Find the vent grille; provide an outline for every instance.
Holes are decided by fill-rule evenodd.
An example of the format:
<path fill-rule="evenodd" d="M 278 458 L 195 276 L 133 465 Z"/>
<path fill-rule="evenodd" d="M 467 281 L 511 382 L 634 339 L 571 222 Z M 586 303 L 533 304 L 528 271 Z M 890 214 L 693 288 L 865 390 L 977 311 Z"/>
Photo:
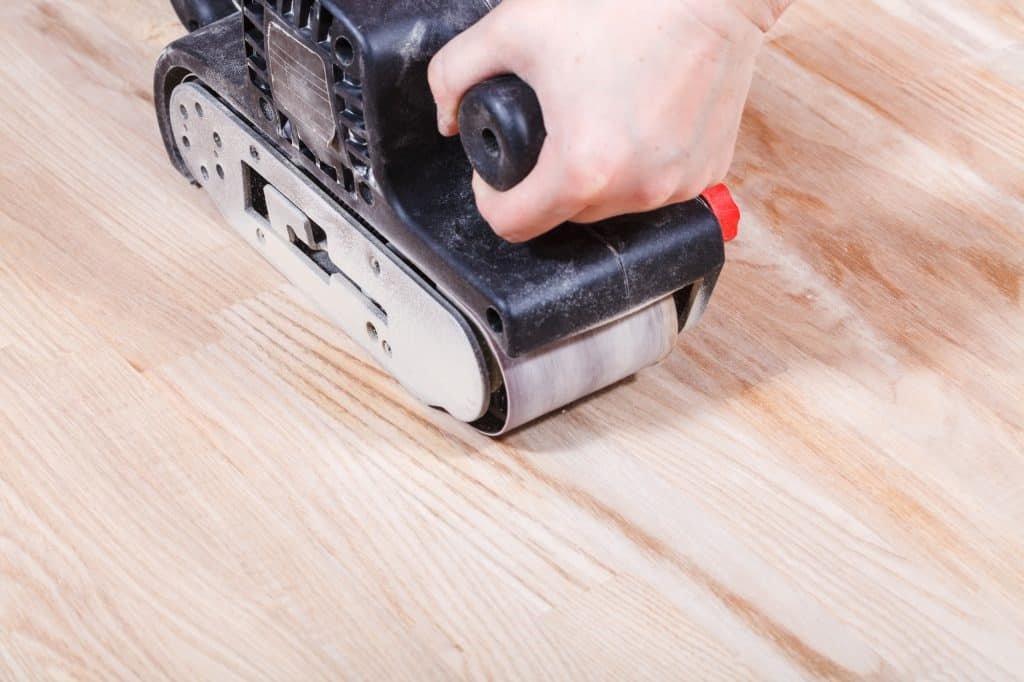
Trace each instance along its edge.
<path fill-rule="evenodd" d="M 281 143 L 291 145 L 325 183 L 332 183 L 351 198 L 369 204 L 373 204 L 374 194 L 370 184 L 370 148 L 363 112 L 361 59 L 354 38 L 347 34 L 343 25 L 319 0 L 242 0 L 243 38 L 250 82 L 258 89 L 262 98 L 261 108 L 264 118 L 274 124 Z M 307 140 L 303 140 L 275 100 L 269 71 L 267 39 L 268 27 L 273 20 L 290 27 L 303 43 L 320 55 L 327 67 L 332 111 L 336 132 L 329 154 L 313 152 Z"/>

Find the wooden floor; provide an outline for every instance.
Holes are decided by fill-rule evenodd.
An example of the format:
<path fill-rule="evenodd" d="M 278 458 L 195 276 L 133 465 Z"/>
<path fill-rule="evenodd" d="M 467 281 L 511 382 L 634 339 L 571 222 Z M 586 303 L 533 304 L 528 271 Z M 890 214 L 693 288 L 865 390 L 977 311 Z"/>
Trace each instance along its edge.
<path fill-rule="evenodd" d="M 181 32 L 163 0 L 31 0 L 0 5 L 0 679 L 640 679 L 751 678 L 1024 679 L 1024 6 L 1017 0 L 801 0 L 776 30 L 761 60 L 731 182 L 747 217 L 705 321 L 664 365 L 497 442 L 418 407 L 230 232 L 203 196 L 174 173 L 163 156 L 152 110 L 151 68 L 159 49 Z"/>

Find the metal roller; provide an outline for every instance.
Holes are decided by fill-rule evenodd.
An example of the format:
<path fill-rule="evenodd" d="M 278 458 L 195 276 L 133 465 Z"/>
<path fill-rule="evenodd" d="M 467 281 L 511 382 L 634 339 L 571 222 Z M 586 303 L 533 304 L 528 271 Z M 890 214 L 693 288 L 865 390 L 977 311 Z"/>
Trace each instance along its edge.
<path fill-rule="evenodd" d="M 500 357 L 501 369 L 507 393 L 507 419 L 498 433 L 506 432 L 600 390 L 664 359 L 673 350 L 678 334 L 678 319 L 674 300 L 670 297 L 601 327 L 556 344 L 544 350 L 519 358 Z"/>

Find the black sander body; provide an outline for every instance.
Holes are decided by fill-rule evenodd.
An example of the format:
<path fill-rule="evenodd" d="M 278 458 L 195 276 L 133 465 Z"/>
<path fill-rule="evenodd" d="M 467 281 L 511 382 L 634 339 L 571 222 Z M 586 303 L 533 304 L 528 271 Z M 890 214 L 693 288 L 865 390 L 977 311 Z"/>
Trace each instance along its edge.
<path fill-rule="evenodd" d="M 586 226 L 566 225 L 525 244 L 509 244 L 495 235 L 477 211 L 470 186 L 473 169 L 499 191 L 513 187 L 532 170 L 545 137 L 542 111 L 531 88 L 512 74 L 479 84 L 464 97 L 460 110 L 461 140 L 443 138 L 436 129 L 436 112 L 426 77 L 429 60 L 442 46 L 489 11 L 483 0 L 172 0 L 189 33 L 166 48 L 156 67 L 155 92 L 160 127 L 170 158 L 179 171 L 204 189 L 233 228 L 418 399 L 492 435 L 506 432 L 657 363 L 673 350 L 678 333 L 696 323 L 707 304 L 725 260 L 725 242 L 734 235 L 739 212 L 723 186 L 692 201 Z"/>

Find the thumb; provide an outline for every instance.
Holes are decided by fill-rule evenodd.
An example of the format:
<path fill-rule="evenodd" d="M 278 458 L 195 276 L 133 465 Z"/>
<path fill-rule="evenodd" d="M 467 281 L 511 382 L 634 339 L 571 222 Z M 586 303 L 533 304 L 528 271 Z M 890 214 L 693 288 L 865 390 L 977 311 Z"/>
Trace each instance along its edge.
<path fill-rule="evenodd" d="M 428 72 L 429 84 L 437 105 L 438 117 L 438 127 L 442 135 L 451 136 L 458 133 L 458 109 L 462 96 L 472 87 L 489 78 L 509 72 L 504 50 L 498 45 L 500 41 L 496 28 L 501 20 L 499 7 L 453 39 L 433 57 L 429 65 Z"/>

